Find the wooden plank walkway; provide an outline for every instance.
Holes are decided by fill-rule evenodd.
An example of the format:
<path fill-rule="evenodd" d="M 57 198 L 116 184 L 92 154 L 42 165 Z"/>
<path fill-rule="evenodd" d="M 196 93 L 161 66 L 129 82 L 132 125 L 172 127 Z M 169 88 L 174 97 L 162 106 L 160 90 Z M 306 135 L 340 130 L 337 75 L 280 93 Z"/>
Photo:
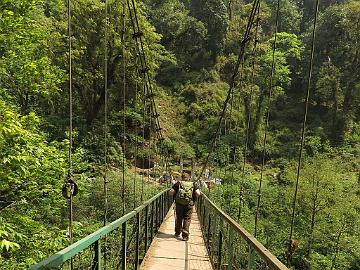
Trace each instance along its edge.
<path fill-rule="evenodd" d="M 141 270 L 201 270 L 213 270 L 212 266 L 206 249 L 196 211 L 192 215 L 192 219 L 190 229 L 190 236 L 189 241 L 185 242 L 181 238 L 177 239 L 174 235 L 174 212 L 172 208 L 171 209 L 165 218 L 158 233 L 154 239 L 140 267 Z"/>

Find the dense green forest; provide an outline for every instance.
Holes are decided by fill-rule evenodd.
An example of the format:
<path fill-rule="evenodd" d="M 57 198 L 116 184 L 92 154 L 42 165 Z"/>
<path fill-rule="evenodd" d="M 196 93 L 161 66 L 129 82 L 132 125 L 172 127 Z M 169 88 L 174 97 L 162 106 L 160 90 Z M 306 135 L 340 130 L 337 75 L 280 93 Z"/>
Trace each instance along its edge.
<path fill-rule="evenodd" d="M 68 245 L 68 202 L 62 195 L 62 187 L 69 170 L 68 152 L 72 141 L 72 169 L 80 191 L 74 200 L 74 240 L 79 239 L 103 225 L 104 194 L 103 184 L 106 171 L 108 184 L 108 222 L 121 216 L 123 201 L 128 211 L 164 187 L 150 180 L 161 175 L 165 152 L 170 164 L 176 164 L 179 157 L 195 158 L 199 168 L 206 159 L 231 82 L 252 4 L 250 0 L 145 0 L 137 2 L 138 21 L 144 37 L 144 47 L 163 139 L 158 139 L 153 116 L 154 110 L 142 95 L 144 84 L 130 16 L 126 1 L 108 1 L 108 16 L 105 12 L 105 0 L 71 0 L 71 37 L 72 49 L 69 53 L 67 0 L 1 0 L 0 5 L 0 269 L 24 269 Z M 281 0 L 277 17 L 277 1 L 263 0 L 250 34 L 232 95 L 208 166 L 215 176 L 223 179 L 223 185 L 212 188 L 210 197 L 250 232 L 254 232 L 255 215 L 258 211 L 257 238 L 281 260 L 286 262 L 292 211 L 311 51 L 311 46 L 316 0 Z M 296 245 L 291 255 L 292 269 L 360 269 L 360 0 L 321 0 L 319 6 L 307 121 L 292 238 Z M 72 62 L 73 133 L 69 132 L 69 54 Z M 137 166 L 147 173 L 146 178 L 133 172 Z M 275 66 L 273 71 L 273 47 L 276 32 Z M 270 79 L 272 86 L 272 95 L 269 103 Z M 107 144 L 106 163 L 104 155 L 105 140 Z M 267 137 L 265 150 L 263 144 L 265 132 Z M 122 172 L 127 176 L 122 184 Z M 259 193 L 260 177 L 263 187 Z M 106 78 L 107 90 L 103 87 Z M 266 116 L 269 110 L 268 126 Z"/>

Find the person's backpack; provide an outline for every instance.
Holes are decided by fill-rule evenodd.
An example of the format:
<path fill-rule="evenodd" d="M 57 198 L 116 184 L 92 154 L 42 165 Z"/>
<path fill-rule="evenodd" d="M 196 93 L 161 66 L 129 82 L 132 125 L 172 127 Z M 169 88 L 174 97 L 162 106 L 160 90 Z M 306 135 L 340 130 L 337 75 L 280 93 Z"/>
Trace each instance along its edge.
<path fill-rule="evenodd" d="M 175 200 L 176 203 L 182 205 L 186 206 L 187 205 L 193 205 L 193 203 L 194 203 L 192 198 L 193 190 L 193 183 L 191 182 L 181 182 L 179 186 L 179 189 L 176 195 Z"/>

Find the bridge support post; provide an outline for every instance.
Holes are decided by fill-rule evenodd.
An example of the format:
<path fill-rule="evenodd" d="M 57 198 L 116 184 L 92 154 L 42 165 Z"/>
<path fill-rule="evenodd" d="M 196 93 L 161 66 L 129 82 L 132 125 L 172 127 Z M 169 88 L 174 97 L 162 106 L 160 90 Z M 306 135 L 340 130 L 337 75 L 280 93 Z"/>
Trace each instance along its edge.
<path fill-rule="evenodd" d="M 234 238 L 234 231 L 230 226 L 229 228 L 229 233 L 228 250 L 228 270 L 232 270 L 233 268 L 233 254 L 234 244 L 233 246 Z"/>
<path fill-rule="evenodd" d="M 154 203 L 156 203 L 156 201 L 152 203 L 151 213 L 151 217 L 150 230 L 150 234 L 151 240 L 153 239 L 153 235 L 154 219 Z"/>
<path fill-rule="evenodd" d="M 162 204 L 162 223 L 166 215 L 166 206 L 165 208 L 166 202 L 166 194 L 163 194 L 162 199 L 163 197 Z"/>
<path fill-rule="evenodd" d="M 217 216 L 215 212 L 213 212 L 214 214 L 212 221 L 212 227 L 210 231 L 210 232 L 212 236 L 212 240 L 210 243 L 209 250 L 209 254 L 211 257 L 215 265 L 216 263 L 216 259 L 218 244 L 218 234 L 217 230 L 218 226 L 218 221 L 219 217 Z M 209 211 L 211 211 L 210 209 Z"/>
<path fill-rule="evenodd" d="M 205 224 L 206 214 L 206 207 L 204 202 L 202 206 L 203 206 L 203 211 L 201 219 L 202 217 L 202 224 L 206 225 Z"/>
<path fill-rule="evenodd" d="M 208 248 L 210 249 L 211 233 L 211 216 L 209 212 L 208 228 L 207 229 L 207 240 L 206 238 Z"/>
<path fill-rule="evenodd" d="M 121 269 L 124 270 L 128 269 L 127 268 L 127 235 L 126 229 L 127 229 L 126 223 L 125 221 L 122 225 L 122 265 Z"/>
<path fill-rule="evenodd" d="M 101 268 L 101 242 L 99 238 L 95 243 L 95 247 L 94 250 L 95 254 L 91 269 L 94 270 L 100 270 Z"/>
<path fill-rule="evenodd" d="M 140 232 L 140 213 L 137 213 L 136 217 L 137 221 L 136 239 L 135 256 L 135 270 L 137 270 L 139 266 L 139 248 Z"/>
<path fill-rule="evenodd" d="M 250 246 L 249 247 L 248 262 L 248 270 L 251 270 L 256 269 L 255 264 L 256 264 L 255 259 L 254 249 Z"/>
<path fill-rule="evenodd" d="M 164 216 L 164 199 L 165 201 L 164 195 L 161 196 L 160 207 L 161 208 L 160 215 L 161 213 L 160 221 L 160 225 L 162 224 Z"/>
<path fill-rule="evenodd" d="M 148 248 L 148 220 L 149 208 L 150 207 L 146 206 L 145 211 L 145 241 L 144 245 L 145 253 L 147 252 Z"/>
<path fill-rule="evenodd" d="M 223 237 L 221 229 L 220 229 L 219 234 L 218 252 L 218 270 L 223 270 L 221 269 L 222 265 L 221 267 L 222 261 L 222 247 Z M 221 226 L 219 227 L 221 228 Z"/>
<path fill-rule="evenodd" d="M 158 226 L 159 210 L 159 198 L 157 198 L 155 204 L 155 234 L 156 234 Z"/>

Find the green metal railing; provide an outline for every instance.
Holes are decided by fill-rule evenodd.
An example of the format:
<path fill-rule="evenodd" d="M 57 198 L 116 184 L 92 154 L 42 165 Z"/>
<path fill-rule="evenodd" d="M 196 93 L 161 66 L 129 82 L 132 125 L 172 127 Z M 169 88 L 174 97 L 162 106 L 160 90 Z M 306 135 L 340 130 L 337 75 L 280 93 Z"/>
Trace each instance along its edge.
<path fill-rule="evenodd" d="M 277 270 L 288 270 L 288 268 L 281 262 L 268 250 L 249 233 L 230 217 L 215 205 L 206 195 L 202 195 L 197 204 L 197 208 L 205 243 L 207 247 L 209 255 L 213 265 L 214 269 L 219 270 L 228 269 L 226 270 L 238 269 L 242 270 L 255 269 L 259 269 L 264 270 L 268 269 Z"/>
<path fill-rule="evenodd" d="M 48 269 L 90 269 L 94 270 L 107 269 L 139 269 L 141 259 L 147 251 L 153 238 L 158 230 L 172 203 L 172 197 L 168 196 L 167 191 L 169 190 L 164 190 L 141 205 L 129 213 L 66 248 L 37 264 L 29 268 L 29 270 Z"/>

